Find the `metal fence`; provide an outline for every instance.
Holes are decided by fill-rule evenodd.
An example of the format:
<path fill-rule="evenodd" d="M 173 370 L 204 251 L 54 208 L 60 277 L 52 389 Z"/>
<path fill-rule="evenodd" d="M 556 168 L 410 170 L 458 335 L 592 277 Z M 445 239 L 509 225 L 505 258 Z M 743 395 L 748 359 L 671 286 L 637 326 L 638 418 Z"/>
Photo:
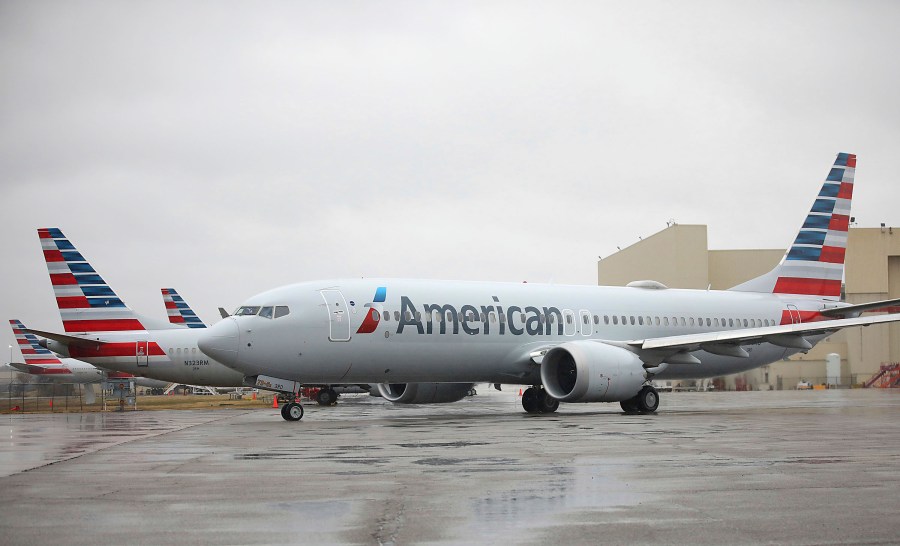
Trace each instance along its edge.
<path fill-rule="evenodd" d="M 103 384 L 99 383 L 89 385 L 68 383 L 26 383 L 12 382 L 0 386 L 0 411 L 14 413 L 18 412 L 29 413 L 81 412 L 134 409 L 134 393 L 117 393 L 112 389 L 104 389 Z M 88 388 L 93 389 L 94 395 L 90 395 Z"/>

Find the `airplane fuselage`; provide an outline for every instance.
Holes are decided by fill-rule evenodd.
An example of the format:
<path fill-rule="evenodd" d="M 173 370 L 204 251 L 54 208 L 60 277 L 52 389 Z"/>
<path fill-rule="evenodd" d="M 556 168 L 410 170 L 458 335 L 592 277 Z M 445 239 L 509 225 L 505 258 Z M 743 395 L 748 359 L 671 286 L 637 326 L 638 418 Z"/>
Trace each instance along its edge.
<path fill-rule="evenodd" d="M 73 335 L 103 342 L 93 347 L 69 345 L 68 356 L 107 369 L 168 382 L 219 387 L 236 387 L 242 385 L 242 375 L 201 352 L 197 345 L 200 330 L 183 328 L 164 330 L 109 332 L 98 332 L 82 334 L 69 333 Z"/>
<path fill-rule="evenodd" d="M 414 280 L 342 280 L 296 284 L 265 292 L 246 301 L 245 308 L 287 306 L 289 313 L 275 319 L 254 314 L 226 318 L 207 333 L 202 346 L 228 365 L 247 375 L 262 374 L 304 383 L 490 382 L 495 383 L 540 384 L 540 367 L 532 359 L 533 353 L 574 340 L 602 340 L 606 343 L 760 327 L 800 321 L 823 308 L 819 298 L 742 292 L 621 287 L 565 286 L 532 284 Z M 782 359 L 800 351 L 763 342 L 747 347 L 748 358 L 713 354 L 700 350 L 692 353 L 700 363 L 673 365 L 655 375 L 656 379 L 704 378 L 740 372 Z M 816 342 L 825 335 L 808 338 Z"/>

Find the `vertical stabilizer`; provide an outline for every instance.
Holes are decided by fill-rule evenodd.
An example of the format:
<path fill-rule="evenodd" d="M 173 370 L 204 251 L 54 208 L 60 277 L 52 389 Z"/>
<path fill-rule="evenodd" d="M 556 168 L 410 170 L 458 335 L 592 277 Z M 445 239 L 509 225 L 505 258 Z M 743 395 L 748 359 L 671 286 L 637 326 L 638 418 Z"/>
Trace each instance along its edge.
<path fill-rule="evenodd" d="M 144 319 L 140 317 L 121 300 L 58 228 L 40 228 L 38 232 L 49 274 L 65 331 L 85 333 L 89 332 L 145 330 Z"/>
<path fill-rule="evenodd" d="M 730 290 L 814 296 L 836 301 L 840 300 L 856 162 L 856 154 L 839 153 L 808 215 L 792 245 L 777 266 L 769 273 L 736 286 Z"/>
<path fill-rule="evenodd" d="M 31 333 L 26 333 L 24 324 L 20 320 L 11 319 L 9 322 L 26 365 L 31 366 L 62 365 L 61 360 L 53 353 L 49 350 L 41 346 L 37 337 Z"/>
<path fill-rule="evenodd" d="M 161 290 L 168 317 L 170 323 L 175 324 L 184 325 L 190 328 L 206 328 L 206 326 L 180 295 L 172 288 L 162 288 Z"/>

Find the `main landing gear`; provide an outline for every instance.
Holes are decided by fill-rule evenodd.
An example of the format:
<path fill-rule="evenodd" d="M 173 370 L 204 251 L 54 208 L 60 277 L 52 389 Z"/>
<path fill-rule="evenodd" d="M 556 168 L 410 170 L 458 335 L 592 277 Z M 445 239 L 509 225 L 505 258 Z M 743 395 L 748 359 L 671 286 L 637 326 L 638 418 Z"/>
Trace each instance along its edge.
<path fill-rule="evenodd" d="M 635 397 L 619 402 L 623 410 L 626 414 L 641 413 L 652 413 L 656 411 L 659 405 L 659 396 L 657 390 L 653 387 L 649 385 L 645 385 Z"/>
<path fill-rule="evenodd" d="M 522 398 L 522 405 L 526 412 L 535 414 L 546 413 L 552 413 L 558 410 L 560 401 L 550 396 L 542 387 L 530 387 L 524 391 Z"/>
<path fill-rule="evenodd" d="M 318 404 L 322 406 L 330 406 L 336 404 L 338 396 L 337 392 L 331 388 L 323 388 L 317 393 L 316 398 Z"/>
<path fill-rule="evenodd" d="M 297 402 L 289 402 L 281 405 L 281 416 L 287 421 L 299 421 L 304 416 L 304 410 L 302 405 Z"/>

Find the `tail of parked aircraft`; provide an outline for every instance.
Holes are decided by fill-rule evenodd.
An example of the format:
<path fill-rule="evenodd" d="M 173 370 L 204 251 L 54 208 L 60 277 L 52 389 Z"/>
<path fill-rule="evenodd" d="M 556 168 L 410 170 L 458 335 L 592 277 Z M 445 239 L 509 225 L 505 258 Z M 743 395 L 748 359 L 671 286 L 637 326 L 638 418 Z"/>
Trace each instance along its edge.
<path fill-rule="evenodd" d="M 20 320 L 11 319 L 9 322 L 24 360 L 26 367 L 54 365 L 62 365 L 61 360 L 53 353 L 39 344 L 38 338 L 34 335 L 26 332 L 24 324 Z M 22 370 L 28 373 L 34 373 L 27 370 Z"/>
<path fill-rule="evenodd" d="M 58 228 L 40 228 L 38 233 L 65 331 L 69 333 L 76 332 L 82 333 L 108 331 L 145 330 L 149 327 L 159 328 L 160 322 L 139 316 L 122 301 Z M 162 322 L 162 328 L 172 327 Z"/>
<path fill-rule="evenodd" d="M 840 301 L 856 160 L 856 154 L 839 153 L 812 207 L 793 244 L 776 267 L 768 273 L 734 287 L 730 290 L 783 294 L 816 296 L 829 300 Z"/>
<path fill-rule="evenodd" d="M 162 295 L 170 323 L 180 325 L 184 325 L 190 328 L 206 328 L 206 326 L 174 288 L 161 288 Z"/>

